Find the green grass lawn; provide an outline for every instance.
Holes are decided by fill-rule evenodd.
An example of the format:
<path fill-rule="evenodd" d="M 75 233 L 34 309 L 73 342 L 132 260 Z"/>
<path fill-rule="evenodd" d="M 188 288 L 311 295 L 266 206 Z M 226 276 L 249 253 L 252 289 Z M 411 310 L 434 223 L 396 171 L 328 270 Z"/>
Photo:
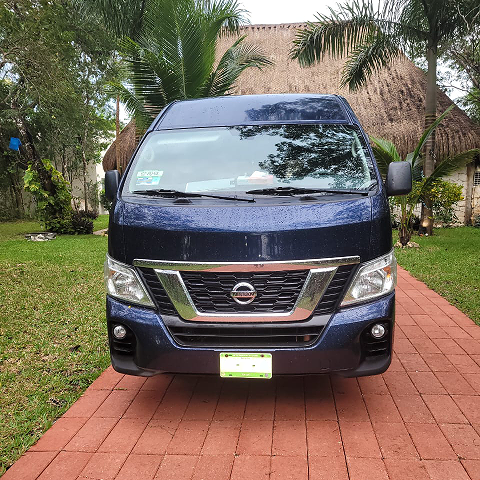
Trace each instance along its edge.
<path fill-rule="evenodd" d="M 0 241 L 24 238 L 23 235 L 27 233 L 40 232 L 45 230 L 43 228 L 38 221 L 30 220 L 28 221 L 17 221 L 0 223 Z M 94 226 L 93 230 L 96 231 L 107 228 L 108 226 L 109 215 L 101 215 L 96 219 L 94 221 Z"/>
<path fill-rule="evenodd" d="M 420 244 L 420 249 L 396 249 L 396 254 L 399 264 L 424 283 L 448 300 L 480 325 L 480 229 L 471 227 L 459 227 L 455 228 L 435 229 L 433 237 L 412 237 L 412 240 Z M 394 241 L 397 241 L 397 235 L 394 231 Z"/>
<path fill-rule="evenodd" d="M 105 324 L 105 296 L 103 286 L 103 263 L 107 247 L 107 237 L 93 235 L 63 236 L 48 242 L 29 242 L 23 238 L 24 233 L 41 231 L 38 222 L 6 222 L 0 225 L 0 422 L 0 475 L 78 398 L 85 389 L 109 364 L 108 346 Z M 95 230 L 106 227 L 108 216 L 103 216 L 95 221 Z"/>

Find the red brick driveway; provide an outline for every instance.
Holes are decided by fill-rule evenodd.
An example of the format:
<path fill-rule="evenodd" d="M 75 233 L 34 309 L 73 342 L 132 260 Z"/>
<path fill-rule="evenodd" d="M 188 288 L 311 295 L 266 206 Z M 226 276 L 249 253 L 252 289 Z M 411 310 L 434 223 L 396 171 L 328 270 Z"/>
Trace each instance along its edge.
<path fill-rule="evenodd" d="M 352 379 L 325 376 L 295 377 L 277 377 L 270 381 L 252 380 L 223 380 L 215 377 L 161 375 L 147 379 L 120 375 L 109 368 L 64 415 L 4 476 L 3 480 L 43 480 L 108 479 L 127 480 L 172 479 L 245 480 L 253 479 L 332 480 L 480 480 L 480 328 L 445 300 L 401 269 L 397 294 L 397 320 L 394 361 L 387 372 L 381 376 Z"/>

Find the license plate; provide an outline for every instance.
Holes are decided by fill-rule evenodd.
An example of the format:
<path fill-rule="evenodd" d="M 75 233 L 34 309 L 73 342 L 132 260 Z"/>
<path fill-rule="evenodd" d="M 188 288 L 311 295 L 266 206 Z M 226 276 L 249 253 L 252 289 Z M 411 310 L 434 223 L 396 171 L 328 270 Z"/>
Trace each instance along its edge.
<path fill-rule="evenodd" d="M 260 378 L 267 379 L 272 378 L 272 355 L 267 353 L 242 353 L 222 352 L 220 355 L 220 377 L 226 377 L 249 378 Z"/>

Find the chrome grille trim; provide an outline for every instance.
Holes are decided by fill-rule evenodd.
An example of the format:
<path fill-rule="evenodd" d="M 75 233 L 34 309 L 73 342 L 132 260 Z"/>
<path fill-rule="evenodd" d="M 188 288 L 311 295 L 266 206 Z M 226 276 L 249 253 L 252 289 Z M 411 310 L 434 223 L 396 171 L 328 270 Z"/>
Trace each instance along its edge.
<path fill-rule="evenodd" d="M 288 261 L 243 262 L 194 262 L 135 259 L 133 264 L 138 267 L 142 267 L 151 268 L 159 270 L 182 271 L 214 271 L 237 272 L 262 271 L 278 271 L 291 270 L 312 269 L 326 267 L 337 267 L 342 265 L 355 264 L 360 263 L 360 256 L 350 256 L 348 257 L 339 257 L 320 259 L 294 260 Z"/>
<path fill-rule="evenodd" d="M 179 315 L 185 320 L 197 322 L 213 322 L 236 323 L 300 321 L 309 318 L 322 297 L 336 272 L 338 267 L 342 265 L 357 264 L 361 261 L 358 256 L 323 259 L 286 261 L 278 262 L 217 262 L 173 262 L 169 261 L 136 259 L 133 264 L 138 267 L 153 268 L 159 280 Z M 198 311 L 181 276 L 180 271 L 254 272 L 267 271 L 299 270 L 304 269 L 309 270 L 306 280 L 292 310 L 288 312 L 263 313 L 234 313 L 222 312 L 214 313 Z"/>

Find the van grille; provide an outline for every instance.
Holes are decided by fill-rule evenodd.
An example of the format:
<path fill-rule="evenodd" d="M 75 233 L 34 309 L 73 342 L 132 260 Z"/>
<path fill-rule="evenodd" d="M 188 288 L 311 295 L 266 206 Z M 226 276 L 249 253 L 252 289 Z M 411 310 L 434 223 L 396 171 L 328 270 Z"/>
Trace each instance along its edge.
<path fill-rule="evenodd" d="M 171 315 L 177 315 L 176 310 L 169 298 L 166 292 L 162 286 L 154 270 L 150 268 L 137 268 L 143 278 L 144 282 L 147 286 L 158 307 L 160 313 Z"/>
<path fill-rule="evenodd" d="M 350 265 L 339 266 L 336 272 L 328 287 L 319 303 L 313 313 L 317 315 L 323 314 L 332 313 L 335 309 L 343 294 L 349 282 L 352 271 L 357 266 L 352 264 Z"/>
<path fill-rule="evenodd" d="M 305 271 L 285 271 L 260 273 L 242 272 L 224 272 L 220 273 L 202 272 L 181 272 L 182 277 L 194 302 L 197 309 L 202 312 L 234 313 L 251 312 L 284 312 L 292 310 L 309 272 Z M 335 309 L 343 294 L 356 265 L 344 265 L 339 267 L 322 298 L 314 311 L 315 316 L 332 313 Z M 178 315 L 168 296 L 153 269 L 140 267 L 139 271 L 158 307 L 160 313 L 168 315 Z M 259 294 L 253 303 L 248 305 L 238 305 L 230 296 L 230 292 L 234 285 L 241 281 L 248 281 L 254 285 Z"/>
<path fill-rule="evenodd" d="M 236 313 L 249 312 L 253 313 L 268 312 L 288 312 L 292 310 L 308 275 L 307 269 L 299 271 L 251 272 L 222 272 L 218 273 L 206 272 L 181 272 L 181 276 L 198 311 L 214 313 Z M 229 295 L 234 286 L 241 282 L 247 282 L 253 285 L 257 293 L 257 297 L 250 305 L 240 305 Z"/>
<path fill-rule="evenodd" d="M 269 326 L 261 327 L 232 327 L 216 326 L 212 327 L 184 326 L 166 326 L 178 344 L 187 346 L 230 347 L 250 347 L 254 348 L 259 347 L 281 347 L 304 346 L 311 345 L 317 341 L 323 329 L 323 326 L 305 326 L 273 327 Z"/>

